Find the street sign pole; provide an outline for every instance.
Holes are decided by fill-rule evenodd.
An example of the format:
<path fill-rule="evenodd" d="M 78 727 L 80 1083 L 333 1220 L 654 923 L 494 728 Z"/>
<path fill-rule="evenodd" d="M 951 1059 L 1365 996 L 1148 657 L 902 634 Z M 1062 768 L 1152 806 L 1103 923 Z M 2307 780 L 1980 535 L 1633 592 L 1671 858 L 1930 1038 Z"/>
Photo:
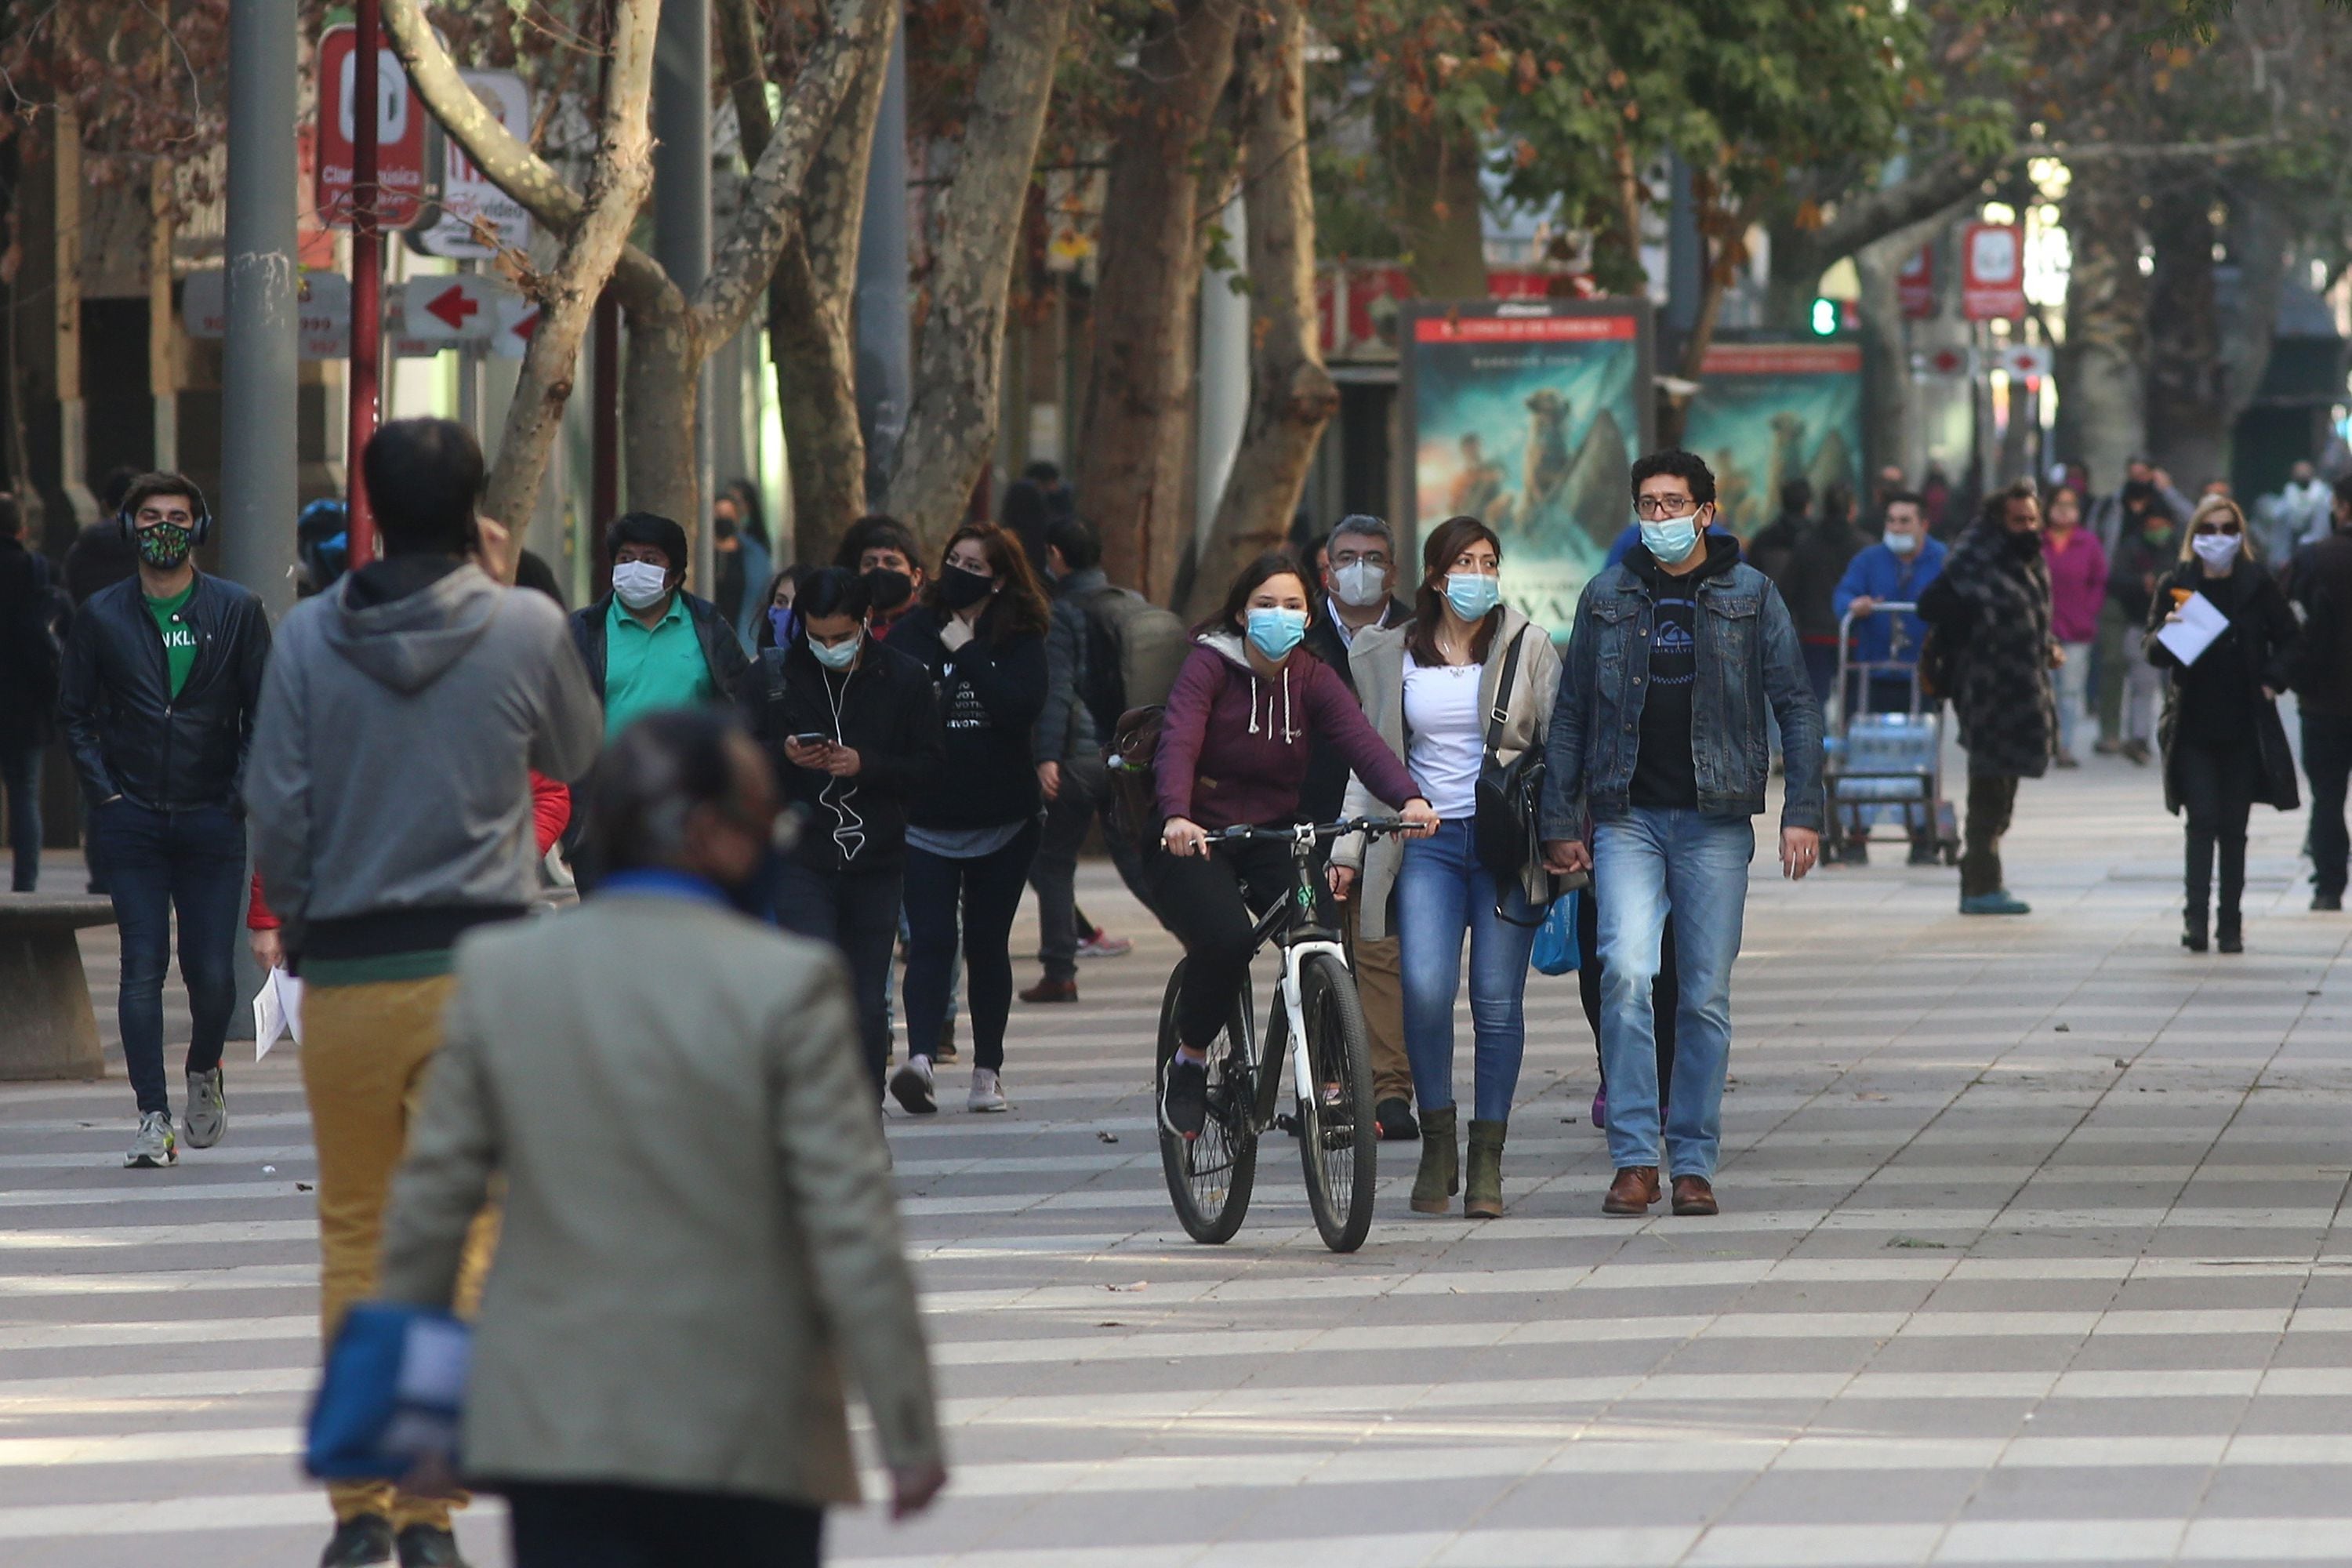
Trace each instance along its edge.
<path fill-rule="evenodd" d="M 254 591 L 274 616 L 292 605 L 293 528 L 297 506 L 298 288 L 295 121 L 299 81 L 297 0 L 233 0 L 229 16 L 227 157 L 223 374 L 225 406 L 235 412 L 222 428 L 221 560 L 224 574 Z"/>
<path fill-rule="evenodd" d="M 352 100 L 353 162 L 352 231 L 352 276 L 347 448 L 349 565 L 354 572 L 375 558 L 375 524 L 365 490 L 362 458 L 376 426 L 381 351 L 381 240 L 378 221 L 378 171 L 380 0 L 356 0 Z"/>

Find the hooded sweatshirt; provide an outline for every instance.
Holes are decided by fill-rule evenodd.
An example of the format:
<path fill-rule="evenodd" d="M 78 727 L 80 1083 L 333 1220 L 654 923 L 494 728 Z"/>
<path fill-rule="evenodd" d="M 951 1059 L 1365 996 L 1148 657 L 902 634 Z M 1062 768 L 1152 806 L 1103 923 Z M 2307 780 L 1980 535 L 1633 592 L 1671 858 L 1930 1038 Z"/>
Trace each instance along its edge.
<path fill-rule="evenodd" d="M 403 557 L 378 563 L 289 612 L 265 681 L 245 786 L 256 863 L 296 955 L 341 963 L 416 957 L 400 973 L 427 974 L 466 927 L 520 912 L 535 886 L 531 770 L 568 782 L 587 773 L 602 736 L 601 712 L 558 605 L 541 594 L 502 588 L 475 567 L 432 557 Z M 340 978 L 394 978 L 391 970 Z"/>
<path fill-rule="evenodd" d="M 1208 829 L 1242 825 L 1268 826 L 1295 820 L 1315 738 L 1332 745 L 1376 797 L 1398 808 L 1421 794 L 1402 763 L 1380 737 L 1342 678 L 1304 648 L 1294 651 L 1276 678 L 1261 678 L 1250 664 L 1239 635 L 1223 629 L 1201 635 L 1178 675 L 1169 699 L 1154 766 L 1162 816 L 1185 817 Z"/>

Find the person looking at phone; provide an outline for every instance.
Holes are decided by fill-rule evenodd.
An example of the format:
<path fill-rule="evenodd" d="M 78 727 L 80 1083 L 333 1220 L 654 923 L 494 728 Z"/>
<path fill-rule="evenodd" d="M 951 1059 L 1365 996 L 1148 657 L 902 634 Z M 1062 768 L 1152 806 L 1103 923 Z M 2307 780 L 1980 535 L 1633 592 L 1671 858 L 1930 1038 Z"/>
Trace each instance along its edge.
<path fill-rule="evenodd" d="M 764 649 L 738 690 L 738 704 L 752 734 L 768 753 L 785 795 L 807 814 L 797 847 L 777 873 L 774 907 L 783 929 L 833 944 L 849 968 L 866 1065 L 880 1095 L 889 1047 L 887 988 L 906 859 L 908 796 L 942 764 L 943 746 L 929 671 L 869 636 L 870 600 L 866 580 L 845 568 L 829 567 L 807 575 L 796 595 L 797 631 L 788 645 Z"/>

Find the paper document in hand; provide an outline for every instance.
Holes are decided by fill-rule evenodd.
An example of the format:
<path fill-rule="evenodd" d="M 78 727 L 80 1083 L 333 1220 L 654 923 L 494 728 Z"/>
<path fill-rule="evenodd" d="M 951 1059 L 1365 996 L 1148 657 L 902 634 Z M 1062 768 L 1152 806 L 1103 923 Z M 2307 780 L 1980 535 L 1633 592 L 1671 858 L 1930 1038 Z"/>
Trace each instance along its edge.
<path fill-rule="evenodd" d="M 301 1042 L 300 1015 L 302 982 L 281 967 L 272 969 L 252 1003 L 256 1026 L 257 1062 L 264 1058 L 281 1036 L 291 1036 L 299 1048 Z"/>
<path fill-rule="evenodd" d="M 2193 665 L 2212 642 L 2229 628 L 2229 618 L 2203 594 L 2193 594 L 2179 605 L 2178 620 L 2163 626 L 2158 633 L 2158 641 L 2185 665 Z"/>

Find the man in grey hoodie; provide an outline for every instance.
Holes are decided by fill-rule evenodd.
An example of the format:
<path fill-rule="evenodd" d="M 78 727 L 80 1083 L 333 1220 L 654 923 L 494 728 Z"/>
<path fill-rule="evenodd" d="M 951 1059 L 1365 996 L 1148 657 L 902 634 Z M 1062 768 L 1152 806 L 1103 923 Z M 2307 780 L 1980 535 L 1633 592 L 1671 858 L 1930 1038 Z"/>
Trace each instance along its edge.
<path fill-rule="evenodd" d="M 382 1215 L 428 1067 L 440 1046 L 456 938 L 471 926 L 522 915 L 536 883 L 530 769 L 568 782 L 587 773 L 602 736 L 601 711 L 558 605 L 540 594 L 506 589 L 474 564 L 484 460 L 471 435 L 451 421 L 415 418 L 383 426 L 366 447 L 362 468 L 386 553 L 288 614 L 267 673 L 245 784 L 256 862 L 292 965 L 306 982 L 303 1075 L 318 1153 L 323 1331 L 331 1342 L 346 1307 L 373 1292 Z M 363 1482 L 331 1487 L 337 1527 L 320 1568 L 387 1563 L 396 1545 L 403 1568 L 458 1564 L 446 1503 Z M 486 1236 L 473 1251 L 469 1282 L 478 1287 L 488 1249 Z"/>

